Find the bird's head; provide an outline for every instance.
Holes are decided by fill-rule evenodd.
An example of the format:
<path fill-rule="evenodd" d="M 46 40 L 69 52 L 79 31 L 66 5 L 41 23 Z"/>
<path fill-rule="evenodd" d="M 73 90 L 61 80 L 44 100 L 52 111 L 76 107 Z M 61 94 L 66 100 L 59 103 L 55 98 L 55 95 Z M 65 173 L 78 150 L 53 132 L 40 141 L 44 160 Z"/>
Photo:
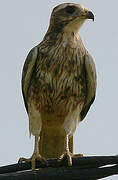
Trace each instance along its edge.
<path fill-rule="evenodd" d="M 50 22 L 50 27 L 53 31 L 58 32 L 62 31 L 62 30 L 66 31 L 75 32 L 79 30 L 82 25 L 85 21 L 87 19 L 92 19 L 94 22 L 94 17 L 93 13 L 83 6 L 78 4 L 70 3 L 64 3 L 55 7 L 52 12 Z"/>

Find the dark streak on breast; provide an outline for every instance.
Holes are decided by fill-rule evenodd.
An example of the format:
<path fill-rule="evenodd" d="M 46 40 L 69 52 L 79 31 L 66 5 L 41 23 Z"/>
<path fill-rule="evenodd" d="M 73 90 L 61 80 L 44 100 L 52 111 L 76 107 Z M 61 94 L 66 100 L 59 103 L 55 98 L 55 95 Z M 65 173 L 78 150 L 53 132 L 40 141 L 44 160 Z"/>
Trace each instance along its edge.
<path fill-rule="evenodd" d="M 59 70 L 60 66 L 60 64 L 57 64 L 57 65 L 54 72 L 54 76 L 58 75 Z"/>

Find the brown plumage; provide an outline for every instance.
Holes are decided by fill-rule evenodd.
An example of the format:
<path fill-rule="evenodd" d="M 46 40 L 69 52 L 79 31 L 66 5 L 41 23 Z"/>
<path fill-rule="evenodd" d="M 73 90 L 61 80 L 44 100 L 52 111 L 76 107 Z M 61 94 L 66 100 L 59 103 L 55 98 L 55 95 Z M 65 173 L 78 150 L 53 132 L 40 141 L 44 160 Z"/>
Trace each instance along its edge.
<path fill-rule="evenodd" d="M 94 19 L 93 13 L 84 8 L 83 6 L 71 3 L 65 3 L 56 7 L 53 11 L 51 16 L 50 25 L 48 30 L 42 42 L 38 45 L 32 49 L 28 55 L 24 65 L 22 77 L 22 88 L 24 100 L 27 111 L 29 118 L 29 132 L 35 136 L 35 146 L 33 155 L 30 160 L 32 160 L 32 169 L 36 168 L 35 167 L 35 159 L 45 160 L 41 157 L 47 158 L 60 157 L 61 160 L 65 154 L 68 159 L 68 164 L 72 166 L 72 160 L 70 151 L 73 152 L 73 134 L 75 130 L 78 123 L 83 120 L 95 98 L 96 86 L 96 73 L 95 66 L 93 60 L 91 56 L 87 51 L 83 44 L 78 31 L 86 19 Z M 40 135 L 40 144 L 38 149 L 38 139 Z M 20 161 L 26 160 L 23 157 Z"/>

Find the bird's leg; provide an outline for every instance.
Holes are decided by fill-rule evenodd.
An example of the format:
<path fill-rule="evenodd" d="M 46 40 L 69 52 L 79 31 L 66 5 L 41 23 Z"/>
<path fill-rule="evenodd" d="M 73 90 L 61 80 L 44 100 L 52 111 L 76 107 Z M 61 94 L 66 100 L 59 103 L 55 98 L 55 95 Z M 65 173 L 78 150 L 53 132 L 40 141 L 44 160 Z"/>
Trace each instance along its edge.
<path fill-rule="evenodd" d="M 18 162 L 20 163 L 23 162 L 31 162 L 32 164 L 32 170 L 35 170 L 35 160 L 40 160 L 43 164 L 47 164 L 46 163 L 45 157 L 44 159 L 39 153 L 39 136 L 35 136 L 35 142 L 33 156 L 32 154 L 31 158 L 28 159 L 24 158 L 20 158 Z"/>
<path fill-rule="evenodd" d="M 68 162 L 68 166 L 72 166 L 72 158 L 73 154 L 70 152 L 69 147 L 69 137 L 70 136 L 66 135 L 65 144 L 65 151 L 58 159 L 59 162 L 62 161 L 65 156 L 67 157 Z"/>
<path fill-rule="evenodd" d="M 69 137 L 70 136 L 66 135 L 65 144 L 65 148 L 64 146 L 65 150 L 65 151 L 58 159 L 59 162 L 63 160 L 65 156 L 66 158 L 67 156 L 68 166 L 72 166 L 72 157 L 76 156 L 77 157 L 83 157 L 83 154 L 74 154 L 70 152 L 69 147 Z"/>
<path fill-rule="evenodd" d="M 39 160 L 40 161 L 44 164 L 46 163 L 45 157 L 44 159 L 39 153 L 39 140 L 38 136 L 35 136 L 35 143 L 34 150 L 33 154 L 31 158 L 32 166 L 32 170 L 36 169 L 35 168 L 35 160 Z"/>

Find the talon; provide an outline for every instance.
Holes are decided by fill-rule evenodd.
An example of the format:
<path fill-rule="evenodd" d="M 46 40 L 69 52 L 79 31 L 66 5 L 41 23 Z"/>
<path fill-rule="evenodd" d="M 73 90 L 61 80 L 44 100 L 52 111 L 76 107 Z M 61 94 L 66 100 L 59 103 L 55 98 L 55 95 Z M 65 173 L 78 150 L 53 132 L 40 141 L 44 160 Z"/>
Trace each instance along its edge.
<path fill-rule="evenodd" d="M 68 166 L 72 166 L 72 156 L 68 155 L 67 157 L 68 161 Z"/>
<path fill-rule="evenodd" d="M 35 170 L 36 164 L 36 160 L 38 160 L 44 165 L 48 166 L 48 163 L 45 158 L 40 155 L 39 150 L 39 142 L 38 144 L 39 140 L 38 142 L 38 136 L 35 136 L 35 145 L 33 155 L 32 154 L 31 158 L 27 159 L 22 157 L 22 158 L 19 159 L 18 163 L 20 163 L 27 162 L 25 163 L 30 162 L 31 162 L 32 166 L 32 170 Z"/>
<path fill-rule="evenodd" d="M 68 162 L 68 166 L 72 166 L 72 158 L 73 154 L 69 151 L 64 152 L 58 159 L 58 163 L 59 162 L 63 161 L 64 157 L 66 157 Z"/>
<path fill-rule="evenodd" d="M 48 166 L 48 164 L 47 160 L 43 157 L 42 156 L 40 160 L 41 162 L 41 163 L 47 166 Z"/>
<path fill-rule="evenodd" d="M 45 158 L 44 158 L 39 154 L 37 155 L 34 153 L 31 158 L 28 159 L 24 158 L 23 157 L 19 159 L 18 163 L 24 163 L 31 162 L 32 164 L 32 170 L 36 170 L 35 169 L 36 162 L 34 161 L 39 160 L 42 164 L 46 164 L 47 167 L 47 162 Z"/>
<path fill-rule="evenodd" d="M 18 163 L 30 162 L 31 160 L 31 158 L 27 159 L 22 157 L 23 158 L 19 158 Z"/>
<path fill-rule="evenodd" d="M 64 159 L 64 154 L 62 154 L 58 159 L 59 162 L 62 161 L 63 157 Z"/>
<path fill-rule="evenodd" d="M 36 170 L 35 169 L 35 159 L 32 159 L 32 171 Z"/>

